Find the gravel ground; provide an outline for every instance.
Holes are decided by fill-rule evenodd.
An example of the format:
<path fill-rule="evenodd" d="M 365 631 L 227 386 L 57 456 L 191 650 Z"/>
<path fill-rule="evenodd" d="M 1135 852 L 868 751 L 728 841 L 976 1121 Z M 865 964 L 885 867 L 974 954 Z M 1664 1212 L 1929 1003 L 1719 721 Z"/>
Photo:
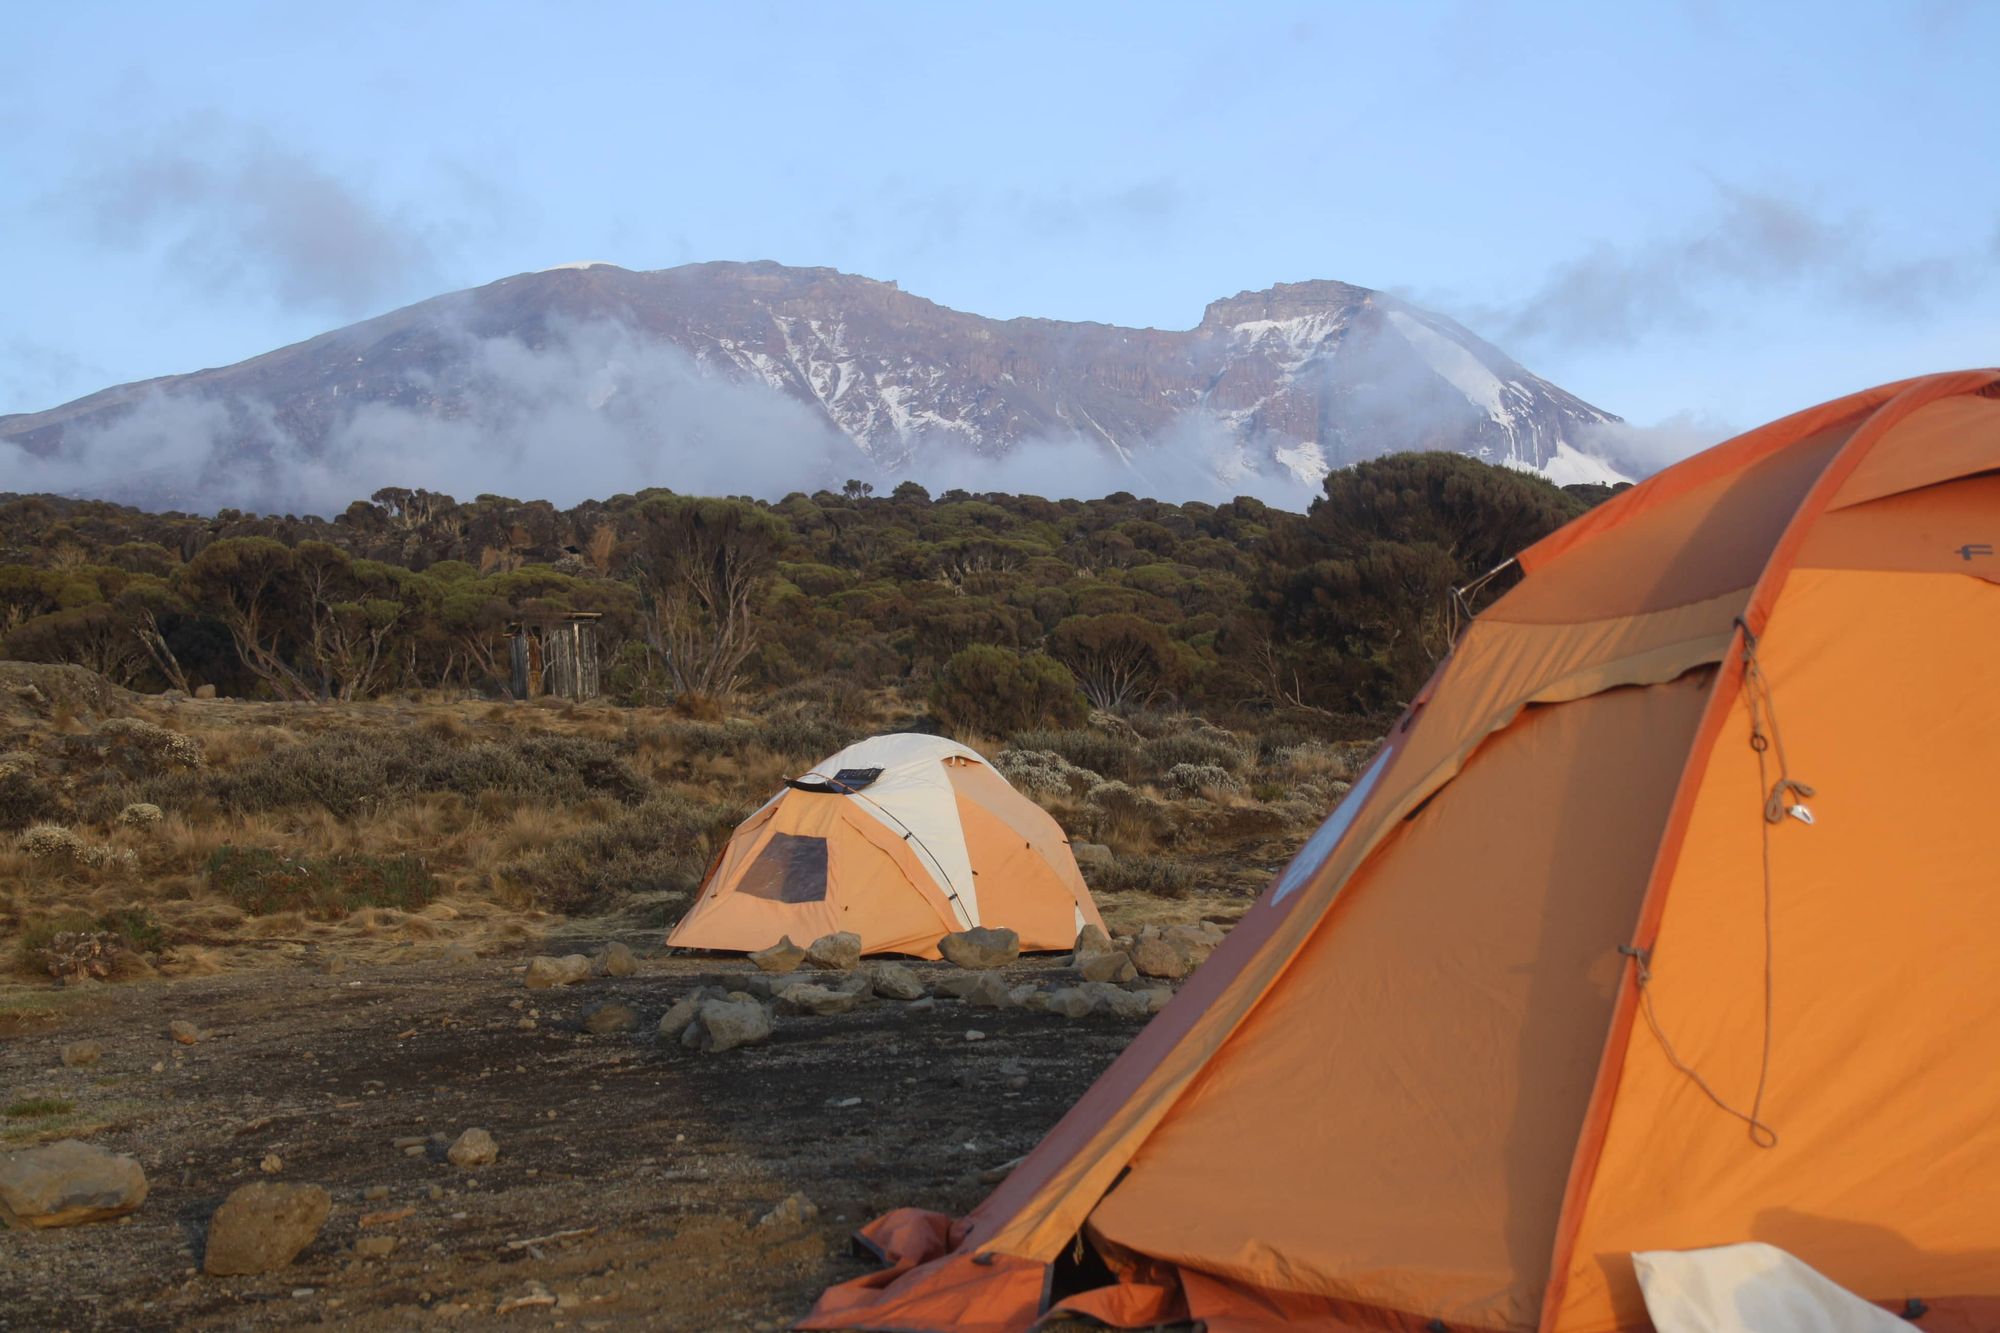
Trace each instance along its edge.
<path fill-rule="evenodd" d="M 53 1098 L 73 1104 L 68 1115 L 0 1119 L 7 1148 L 74 1135 L 138 1157 L 152 1186 L 143 1208 L 120 1222 L 42 1232 L 0 1232 L 0 1329 L 275 1328 L 338 1323 L 360 1329 L 559 1327 L 776 1330 L 801 1314 L 823 1286 L 866 1270 L 847 1240 L 854 1226 L 903 1203 L 962 1212 L 991 1187 L 980 1176 L 1028 1151 L 1138 1030 L 1137 1022 L 972 1008 L 948 999 L 925 1011 L 887 1000 L 832 1017 L 783 1017 L 768 1044 L 703 1056 L 657 1038 L 657 1017 L 691 986 L 746 976 L 741 960 L 648 959 L 636 975 L 537 992 L 522 988 L 520 959 L 406 963 L 324 972 L 296 964 L 204 978 L 70 989 L 0 988 L 0 1102 Z M 335 1207 L 319 1238 L 285 1271 L 261 1277 L 209 1278 L 198 1272 L 207 1219 L 235 1185 L 270 1178 L 325 1186 Z M 500 1160 L 468 1171 L 444 1161 L 443 1143 L 476 1125 L 496 1136 Z M 614 999 L 638 1011 L 639 1031 L 594 1037 L 580 1027 L 588 1010 Z M 795 1191 L 819 1207 L 810 1221 L 759 1228 L 758 1219 Z M 96 1066 L 65 1069 L 61 1047 L 87 1037 L 105 1048 Z M 387 1258 L 358 1257 L 353 1246 L 364 1235 L 397 1239 Z M 171 1021 L 192 1021 L 205 1035 L 190 1047 L 167 1038 Z M 1058 972 L 1055 961 L 1026 961 L 1008 971 L 1023 981 Z M 916 963 L 928 981 L 949 969 Z"/>

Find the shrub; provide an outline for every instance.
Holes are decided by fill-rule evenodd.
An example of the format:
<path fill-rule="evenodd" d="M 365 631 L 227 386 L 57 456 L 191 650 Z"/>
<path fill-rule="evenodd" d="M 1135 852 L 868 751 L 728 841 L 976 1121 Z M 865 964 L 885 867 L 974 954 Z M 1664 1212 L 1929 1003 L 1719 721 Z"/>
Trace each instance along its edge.
<path fill-rule="evenodd" d="M 1078 767 L 1053 751 L 1025 749 L 1008 749 L 996 757 L 993 766 L 1017 788 L 1030 794 L 1053 795 L 1080 795 L 1104 780 L 1100 775 Z"/>
<path fill-rule="evenodd" d="M 41 776 L 35 757 L 20 750 L 0 754 L 0 829 L 18 829 L 47 820 L 61 812 L 62 803 L 56 788 Z"/>
<path fill-rule="evenodd" d="M 160 823 L 163 818 L 163 813 L 159 806 L 148 803 L 132 803 L 125 806 L 118 816 L 118 824 L 134 827 L 145 827 Z"/>
<path fill-rule="evenodd" d="M 1052 752 L 1077 767 L 1110 779 L 1129 780 L 1141 775 L 1140 750 L 1131 741 L 1121 736 L 1087 728 L 1035 729 L 1015 733 L 1010 744 L 1019 749 Z"/>
<path fill-rule="evenodd" d="M 1222 768 L 1232 773 L 1239 771 L 1248 763 L 1249 755 L 1245 748 L 1228 733 L 1194 723 L 1187 728 L 1167 733 L 1145 742 L 1143 748 L 1144 761 L 1150 772 L 1165 772 L 1181 765 L 1210 766 Z"/>
<path fill-rule="evenodd" d="M 828 717 L 797 712 L 766 718 L 757 727 L 757 743 L 778 757 L 811 762 L 830 755 L 859 738 L 854 729 Z"/>
<path fill-rule="evenodd" d="M 295 911 L 317 920 L 334 920 L 367 906 L 417 911 L 435 898 L 438 886 L 422 858 L 411 856 L 383 857 L 353 854 L 318 857 L 287 857 L 267 849 L 223 845 L 211 856 L 206 869 L 211 888 L 253 917 Z"/>
<path fill-rule="evenodd" d="M 19 838 L 18 845 L 26 855 L 39 860 L 78 860 L 83 855 L 84 845 L 73 831 L 60 825 L 43 823 L 30 827 Z"/>
<path fill-rule="evenodd" d="M 196 738 L 166 729 L 147 721 L 129 718 L 112 718 L 97 728 L 96 738 L 107 743 L 107 748 L 120 753 L 132 767 L 141 771 L 201 767 L 204 749 Z"/>
<path fill-rule="evenodd" d="M 530 735 L 506 743 L 484 742 L 455 748 L 414 732 L 374 733 L 336 732 L 260 755 L 228 771 L 210 775 L 174 774 L 144 784 L 148 803 L 182 808 L 203 796 L 232 811 L 246 813 L 300 806 L 322 808 L 343 819 L 425 793 L 450 793 L 472 797 L 491 790 L 515 796 L 561 799 L 603 794 L 629 804 L 642 799 L 647 786 L 612 743 L 581 736 Z"/>
<path fill-rule="evenodd" d="M 1158 821 L 1163 812 L 1158 802 L 1121 781 L 1109 780 L 1095 785 L 1089 792 L 1091 830 L 1093 839 L 1119 848 L 1129 848 L 1150 843 L 1155 837 Z"/>
<path fill-rule="evenodd" d="M 668 793 L 513 863 L 501 872 L 506 879 L 530 893 L 538 907 L 570 915 L 600 914 L 618 907 L 634 896 L 654 894 L 684 895 L 697 885 L 708 864 L 748 810 L 738 806 L 703 802 Z"/>
<path fill-rule="evenodd" d="M 1175 765 L 1164 775 L 1163 784 L 1175 794 L 1186 797 L 1236 792 L 1241 790 L 1242 784 L 1226 769 L 1218 765 L 1206 764 L 1180 763 Z"/>
<path fill-rule="evenodd" d="M 104 979 L 116 971 L 122 954 L 155 953 L 166 944 L 166 930 L 150 911 L 141 906 L 129 906 L 95 916 L 77 910 L 35 922 L 24 929 L 17 945 L 16 966 L 25 973 L 63 979 Z"/>
<path fill-rule="evenodd" d="M 932 709 L 949 728 L 1003 736 L 1040 725 L 1076 726 L 1088 715 L 1085 703 L 1069 670 L 1045 654 L 1022 655 L 984 643 L 955 652 L 938 673 L 930 695 Z"/>
<path fill-rule="evenodd" d="M 1093 874 L 1093 888 L 1102 891 L 1131 890 L 1168 898 L 1187 897 L 1197 879 L 1193 867 L 1172 858 L 1152 855 L 1120 855 Z"/>
<path fill-rule="evenodd" d="M 1276 751 L 1270 760 L 1273 766 L 1296 778 L 1327 778 L 1350 782 L 1368 758 L 1365 751 L 1357 754 L 1356 747 L 1336 745 L 1321 741 L 1309 741 Z"/>

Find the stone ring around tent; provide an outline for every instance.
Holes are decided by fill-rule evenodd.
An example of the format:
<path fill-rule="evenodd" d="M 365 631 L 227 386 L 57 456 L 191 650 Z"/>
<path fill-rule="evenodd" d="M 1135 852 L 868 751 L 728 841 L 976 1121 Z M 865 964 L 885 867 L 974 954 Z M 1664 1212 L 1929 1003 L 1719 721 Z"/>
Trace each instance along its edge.
<path fill-rule="evenodd" d="M 863 954 L 902 954 L 935 960 L 943 935 L 981 926 L 1014 930 L 1024 952 L 1069 949 L 1083 925 L 1103 925 L 1061 827 L 971 749 L 940 737 L 890 733 L 860 741 L 812 767 L 741 824 L 708 869 L 692 907 L 667 937 L 670 947 L 752 953 L 789 938 L 801 942 L 842 931 L 860 936 Z"/>

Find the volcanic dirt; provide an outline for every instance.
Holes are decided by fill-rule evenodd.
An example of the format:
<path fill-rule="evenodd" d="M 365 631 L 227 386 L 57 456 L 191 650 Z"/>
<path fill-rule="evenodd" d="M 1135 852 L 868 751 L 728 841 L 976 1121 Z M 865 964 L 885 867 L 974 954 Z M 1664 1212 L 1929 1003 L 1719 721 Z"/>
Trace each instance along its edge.
<path fill-rule="evenodd" d="M 831 1017 L 782 1017 L 767 1044 L 698 1054 L 656 1034 L 659 1015 L 696 984 L 738 984 L 752 969 L 738 959 L 644 959 L 637 974 L 549 990 L 524 989 L 521 959 L 483 958 L 318 970 L 306 964 L 113 986 L 0 989 L 0 1098 L 10 1105 L 4 1148 L 73 1135 L 139 1158 L 152 1186 L 144 1206 L 121 1222 L 0 1235 L 0 1329 L 276 1328 L 335 1323 L 359 1329 L 559 1327 L 777 1330 L 804 1313 L 822 1287 L 872 1268 L 850 1245 L 853 1228 L 895 1205 L 963 1212 L 1048 1130 L 1138 1030 L 1136 1021 L 883 1000 Z M 200 1273 L 206 1223 L 232 1188 L 261 1178 L 322 1185 L 335 1203 L 322 1233 L 289 1268 L 264 1276 L 215 1278 Z M 499 1160 L 469 1169 L 449 1164 L 444 1149 L 467 1127 L 491 1131 Z M 589 1011 L 614 1001 L 637 1011 L 638 1030 L 592 1036 L 582 1025 Z M 818 1208 L 802 1221 L 759 1221 L 796 1192 Z M 104 1048 L 95 1065 L 66 1068 L 63 1047 L 88 1038 Z M 1027 960 L 1008 970 L 1017 981 L 1049 977 L 1060 962 Z M 192 1022 L 201 1039 L 177 1045 L 167 1028 Z M 22 1103 L 43 1107 L 41 1121 L 14 1117 Z M 934 983 L 947 965 L 915 964 Z"/>

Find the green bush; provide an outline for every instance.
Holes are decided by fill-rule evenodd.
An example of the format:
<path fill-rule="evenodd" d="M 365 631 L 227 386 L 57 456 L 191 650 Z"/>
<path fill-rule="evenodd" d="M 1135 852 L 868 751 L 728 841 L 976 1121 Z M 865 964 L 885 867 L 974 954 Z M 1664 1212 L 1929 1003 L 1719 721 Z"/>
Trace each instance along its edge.
<path fill-rule="evenodd" d="M 211 856 L 206 869 L 211 888 L 253 917 L 295 911 L 317 920 L 335 920 L 361 908 L 378 907 L 417 911 L 437 897 L 438 885 L 422 858 L 411 856 L 381 857 L 356 854 L 319 857 L 287 857 L 267 849 L 224 845 Z"/>
<path fill-rule="evenodd" d="M 1038 726 L 1074 727 L 1083 721 L 1088 711 L 1078 686 L 1066 667 L 1044 654 L 1022 654 L 980 643 L 954 653 L 938 673 L 930 695 L 932 709 L 944 724 L 954 730 L 1002 736 Z"/>
<path fill-rule="evenodd" d="M 94 916 L 78 909 L 35 921 L 24 928 L 17 943 L 16 966 L 23 974 L 49 975 L 51 962 L 60 962 L 56 954 L 74 954 L 76 942 L 94 940 L 107 951 L 124 950 L 139 954 L 158 952 L 167 942 L 165 928 L 148 909 L 136 904 Z"/>

